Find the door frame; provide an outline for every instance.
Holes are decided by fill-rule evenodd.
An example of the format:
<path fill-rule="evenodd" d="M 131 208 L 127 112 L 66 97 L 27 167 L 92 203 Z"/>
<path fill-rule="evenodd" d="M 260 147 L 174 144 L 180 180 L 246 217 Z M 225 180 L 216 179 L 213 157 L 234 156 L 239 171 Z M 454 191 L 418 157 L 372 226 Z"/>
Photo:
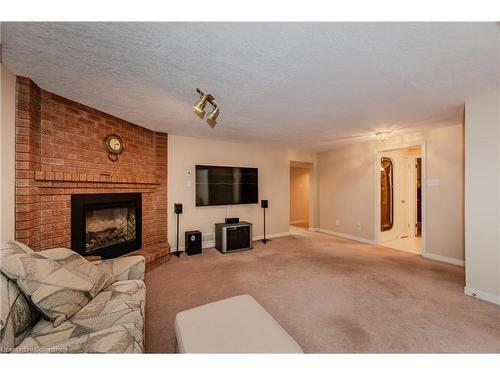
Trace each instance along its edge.
<path fill-rule="evenodd" d="M 422 240 L 421 253 L 422 257 L 426 254 L 427 240 L 426 199 L 426 182 L 427 160 L 426 141 L 422 141 L 420 142 L 416 142 L 389 146 L 381 145 L 377 147 L 374 153 L 374 161 L 375 201 L 374 234 L 375 244 L 380 244 L 380 203 L 381 199 L 380 186 L 380 158 L 382 153 L 392 151 L 413 147 L 420 147 L 422 162 L 422 211 L 422 231 L 421 236 Z"/>
<path fill-rule="evenodd" d="M 402 172 L 404 168 L 406 171 L 401 174 L 399 181 L 399 195 L 398 199 L 399 211 L 400 217 L 404 217 L 403 224 L 406 222 L 406 237 L 410 237 L 412 233 L 410 229 L 411 223 L 410 214 L 411 212 L 409 207 L 411 202 L 413 202 L 413 188 L 411 184 L 411 177 L 413 174 L 413 170 L 410 170 L 410 167 L 412 156 L 404 155 L 399 155 L 399 166 Z M 403 182 L 406 186 L 406 195 L 404 196 L 406 207 L 406 213 L 404 216 L 401 204 L 401 200 L 403 197 L 402 190 Z M 399 227 L 399 238 L 404 238 L 402 235 L 405 228 L 404 225 Z M 406 159 L 406 164 L 403 164 L 403 159 Z M 411 199 L 407 198 L 411 195 Z"/>
<path fill-rule="evenodd" d="M 412 168 L 411 182 L 412 186 L 412 204 L 413 206 L 412 211 L 411 226 L 412 231 L 411 233 L 413 237 L 416 237 L 417 210 L 417 195 L 416 180 L 417 176 L 416 172 L 416 168 Z M 420 158 L 422 159 L 422 154 L 417 154 L 419 155 L 414 155 L 410 156 L 410 160 L 411 164 L 416 166 L 417 159 Z"/>

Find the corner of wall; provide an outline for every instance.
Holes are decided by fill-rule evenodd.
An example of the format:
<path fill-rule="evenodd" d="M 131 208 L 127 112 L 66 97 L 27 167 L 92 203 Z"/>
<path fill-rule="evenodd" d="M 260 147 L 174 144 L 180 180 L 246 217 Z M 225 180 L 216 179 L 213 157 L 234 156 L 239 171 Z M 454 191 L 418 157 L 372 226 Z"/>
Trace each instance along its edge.
<path fill-rule="evenodd" d="M 11 240 L 15 239 L 15 139 L 15 122 L 16 78 L 3 63 L 0 63 L 1 109 L 0 140 L 0 174 L 1 178 L 0 187 L 0 239 Z"/>

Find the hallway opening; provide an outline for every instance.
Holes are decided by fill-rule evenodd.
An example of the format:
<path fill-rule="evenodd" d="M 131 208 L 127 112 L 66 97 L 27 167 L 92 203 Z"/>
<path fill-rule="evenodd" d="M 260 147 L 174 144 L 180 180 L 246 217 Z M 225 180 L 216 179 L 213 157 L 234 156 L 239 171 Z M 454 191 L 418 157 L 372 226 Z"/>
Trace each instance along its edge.
<path fill-rule="evenodd" d="M 290 161 L 290 213 L 289 220 L 290 226 L 298 227 L 308 229 L 310 224 L 310 179 L 311 173 L 310 169 L 313 164 L 310 163 Z"/>

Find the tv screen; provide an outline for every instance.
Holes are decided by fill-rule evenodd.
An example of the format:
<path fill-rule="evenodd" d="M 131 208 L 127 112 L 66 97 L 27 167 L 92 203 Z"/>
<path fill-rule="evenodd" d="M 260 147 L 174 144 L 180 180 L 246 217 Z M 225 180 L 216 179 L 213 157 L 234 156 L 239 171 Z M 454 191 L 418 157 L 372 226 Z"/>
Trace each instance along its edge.
<path fill-rule="evenodd" d="M 224 205 L 245 204 L 253 204 L 258 203 L 258 168 L 215 166 L 196 165 L 196 206 Z"/>

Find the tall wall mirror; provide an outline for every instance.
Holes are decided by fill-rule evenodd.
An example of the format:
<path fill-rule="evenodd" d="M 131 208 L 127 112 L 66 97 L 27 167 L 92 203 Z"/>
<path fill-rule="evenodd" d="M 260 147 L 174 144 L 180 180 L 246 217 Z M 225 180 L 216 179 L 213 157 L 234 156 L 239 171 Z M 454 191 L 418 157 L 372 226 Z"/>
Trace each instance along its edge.
<path fill-rule="evenodd" d="M 382 232 L 391 230 L 393 226 L 394 212 L 394 207 L 393 200 L 394 196 L 393 181 L 393 164 L 391 159 L 386 157 L 382 157 L 381 160 L 380 172 L 381 174 L 380 182 L 381 196 L 381 230 Z"/>

